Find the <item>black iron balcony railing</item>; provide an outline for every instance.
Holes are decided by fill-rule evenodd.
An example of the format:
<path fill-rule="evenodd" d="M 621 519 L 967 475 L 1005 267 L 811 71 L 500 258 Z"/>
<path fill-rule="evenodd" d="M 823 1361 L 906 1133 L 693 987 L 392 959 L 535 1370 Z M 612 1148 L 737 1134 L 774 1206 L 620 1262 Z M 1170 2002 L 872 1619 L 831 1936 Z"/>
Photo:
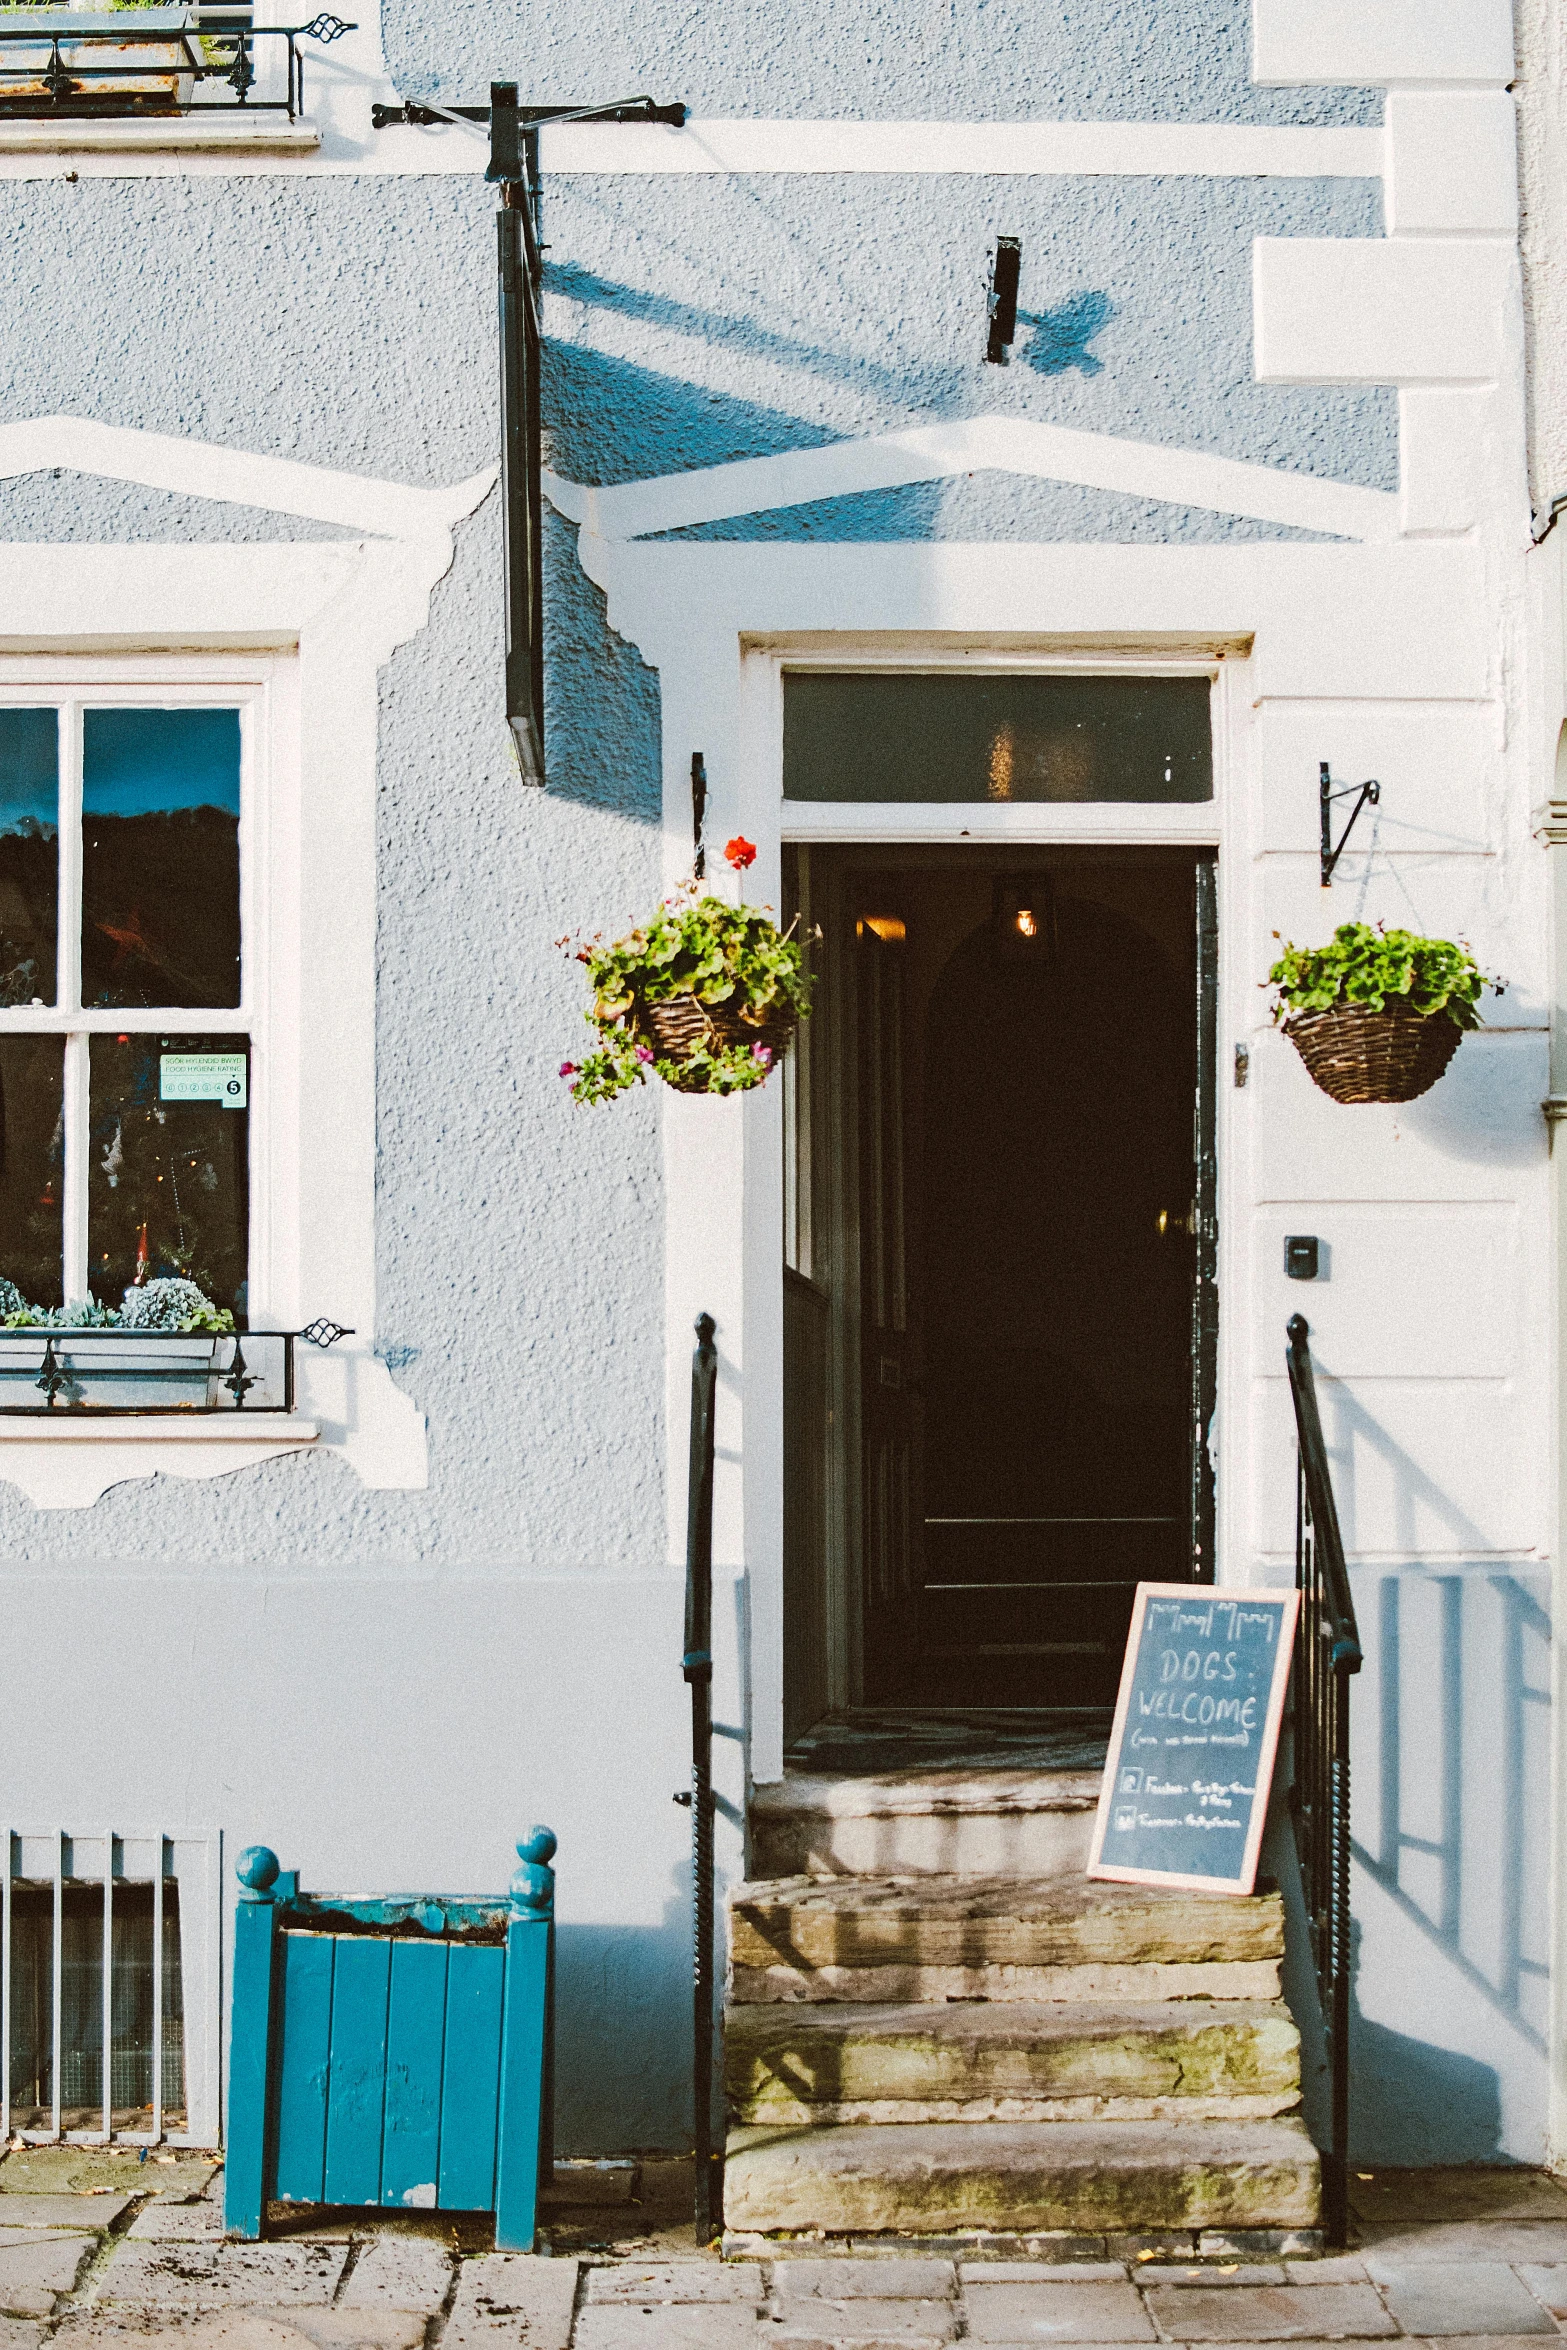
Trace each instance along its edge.
<path fill-rule="evenodd" d="M 0 1416 L 116 1416 L 260 1411 L 290 1413 L 295 1407 L 295 1345 L 299 1338 L 324 1349 L 351 1332 L 322 1318 L 300 1331 L 248 1331 L 232 1334 L 81 1327 L 0 1328 Z"/>
<path fill-rule="evenodd" d="M 187 115 L 238 110 L 284 114 L 293 123 L 304 111 L 304 66 L 298 43 L 306 38 L 326 46 L 357 26 L 326 11 L 297 26 L 256 26 L 244 18 L 180 8 L 81 13 L 46 8 L 12 11 L 0 6 L 0 120 Z"/>
<path fill-rule="evenodd" d="M 1292 1705 L 1294 1762 L 1291 1807 L 1331 2075 L 1331 2141 L 1323 2156 L 1324 2231 L 1329 2245 L 1343 2247 L 1347 2233 L 1350 1987 L 1351 1983 L 1350 1840 L 1350 1679 L 1363 1660 L 1318 1406 L 1306 1319 L 1298 1314 L 1288 1322 L 1287 1364 L 1297 1431 L 1296 1575 L 1300 1598 Z"/>

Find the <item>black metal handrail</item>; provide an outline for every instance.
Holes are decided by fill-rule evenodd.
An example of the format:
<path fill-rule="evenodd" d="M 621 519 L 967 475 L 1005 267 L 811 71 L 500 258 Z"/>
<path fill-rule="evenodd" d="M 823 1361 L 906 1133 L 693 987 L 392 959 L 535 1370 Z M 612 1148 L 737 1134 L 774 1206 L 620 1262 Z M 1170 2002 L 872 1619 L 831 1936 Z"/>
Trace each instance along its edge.
<path fill-rule="evenodd" d="M 298 1339 L 324 1349 L 352 1331 L 320 1317 L 300 1331 L 249 1330 L 236 1333 L 187 1332 L 107 1326 L 22 1326 L 0 1329 L 0 1416 L 138 1417 L 207 1415 L 256 1410 L 293 1413 L 296 1396 L 295 1344 Z M 177 1352 L 179 1360 L 158 1360 Z"/>
<path fill-rule="evenodd" d="M 692 1771 L 690 1791 L 676 1798 L 690 1806 L 692 1818 L 693 1928 L 693 1995 L 694 2219 L 697 2244 L 706 2247 L 717 2233 L 712 2126 L 714 1860 L 712 1766 L 712 1552 L 716 1369 L 715 1322 L 706 1312 L 698 1318 L 692 1370 L 684 1653 L 681 1667 L 691 1695 Z"/>
<path fill-rule="evenodd" d="M 1331 2073 L 1330 2144 L 1323 2157 L 1324 2230 L 1330 2246 L 1342 2247 L 1347 2236 L 1350 1979 L 1350 1676 L 1359 1671 L 1363 1660 L 1319 1410 L 1306 1320 L 1298 1314 L 1288 1321 L 1287 1365 L 1297 1432 L 1296 1579 L 1300 1597 L 1293 1680 L 1293 1775 L 1291 1807 Z"/>
<path fill-rule="evenodd" d="M 120 13 L 106 14 L 98 25 L 68 14 L 54 28 L 39 20 L 48 12 L 39 9 L 31 25 L 0 28 L 0 120 L 91 116 L 121 119 L 150 111 L 162 114 L 170 109 L 137 105 L 138 92 L 115 85 L 154 80 L 221 83 L 234 93 L 231 97 L 177 105 L 172 111 L 183 115 L 244 109 L 250 113 L 284 111 L 291 122 L 304 110 L 303 60 L 296 43 L 304 37 L 327 46 L 358 26 L 329 12 L 320 12 L 307 23 L 291 27 L 257 26 L 222 17 L 159 27 L 137 26 Z M 273 99 L 251 98 L 258 77 L 254 43 L 281 39 L 286 45 L 285 96 Z M 113 52 L 142 48 L 155 53 L 141 63 L 114 64 L 94 60 L 92 47 Z M 26 65 L 5 63 L 8 47 L 49 52 Z"/>

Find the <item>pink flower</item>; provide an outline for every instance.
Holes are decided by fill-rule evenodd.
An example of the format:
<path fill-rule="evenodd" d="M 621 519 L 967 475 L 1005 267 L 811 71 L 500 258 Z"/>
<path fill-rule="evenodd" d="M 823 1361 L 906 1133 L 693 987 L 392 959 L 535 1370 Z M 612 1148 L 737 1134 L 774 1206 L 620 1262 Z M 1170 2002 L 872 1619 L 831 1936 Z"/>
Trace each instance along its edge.
<path fill-rule="evenodd" d="M 577 1065 L 567 1060 L 560 1065 L 558 1074 L 563 1078 L 574 1076 L 577 1072 Z"/>
<path fill-rule="evenodd" d="M 743 836 L 735 836 L 725 846 L 724 854 L 727 861 L 738 871 L 743 871 L 754 862 L 757 854 L 756 846 Z"/>
<path fill-rule="evenodd" d="M 753 1057 L 764 1067 L 770 1067 L 774 1058 L 772 1049 L 763 1043 L 757 1042 L 751 1048 Z"/>
<path fill-rule="evenodd" d="M 647 1046 L 639 1044 L 635 1049 L 635 1057 L 641 1063 L 648 1064 L 652 1063 L 655 1057 L 653 1050 Z"/>

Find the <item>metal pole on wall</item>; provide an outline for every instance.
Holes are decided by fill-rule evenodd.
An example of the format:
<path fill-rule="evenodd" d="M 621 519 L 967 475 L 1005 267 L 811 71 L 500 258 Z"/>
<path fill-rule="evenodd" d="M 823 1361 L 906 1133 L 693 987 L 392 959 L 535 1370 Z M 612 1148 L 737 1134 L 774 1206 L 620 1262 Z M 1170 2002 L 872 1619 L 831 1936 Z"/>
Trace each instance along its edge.
<path fill-rule="evenodd" d="M 693 1971 L 694 2214 L 696 2242 L 705 2247 L 716 2235 L 712 2114 L 714 1883 L 712 1753 L 712 1551 L 716 1358 L 714 1318 L 704 1312 L 695 1324 L 698 1341 L 692 1367 L 685 1627 L 683 1673 L 691 1694 L 692 1782 L 685 1800 L 691 1807 L 694 1924 Z"/>

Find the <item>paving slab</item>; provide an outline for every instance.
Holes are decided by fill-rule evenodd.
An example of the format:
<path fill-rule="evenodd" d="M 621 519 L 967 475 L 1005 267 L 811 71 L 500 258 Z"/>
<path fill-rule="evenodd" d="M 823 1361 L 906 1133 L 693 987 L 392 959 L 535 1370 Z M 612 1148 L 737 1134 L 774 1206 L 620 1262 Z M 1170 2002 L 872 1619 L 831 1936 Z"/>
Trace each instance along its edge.
<path fill-rule="evenodd" d="M 222 2207 L 207 2200 L 156 2200 L 138 2213 L 126 2234 L 129 2241 L 170 2242 L 217 2242 L 223 2239 L 224 2225 Z M 4 2218 L 4 2207 L 0 2204 L 0 2224 Z"/>
<path fill-rule="evenodd" d="M 233 2303 L 265 2307 L 332 2300 L 347 2259 L 347 2245 L 313 2243 L 126 2243 L 117 2251 L 98 2280 L 95 2299 L 108 2304 L 129 2304 L 175 2313 L 196 2313 Z"/>
<path fill-rule="evenodd" d="M 965 2300 L 971 2337 L 991 2342 L 1127 2343 L 1156 2338 L 1136 2289 L 1125 2283 L 983 2283 L 976 2281 L 965 2285 Z"/>
<path fill-rule="evenodd" d="M 1558 2318 L 1567 2316 L 1567 2264 L 1540 2265 L 1527 2264 L 1519 2266 L 1518 2273 L 1528 2287 L 1552 2314 Z"/>
<path fill-rule="evenodd" d="M 85 2233 L 75 2236 L 16 2232 L 14 2240 L 0 2247 L 0 2312 L 22 2318 L 50 2316 L 57 2296 L 71 2290 L 83 2265 L 99 2244 L 97 2236 Z"/>
<path fill-rule="evenodd" d="M 803 2296 L 779 2303 L 779 2318 L 763 2327 L 764 2342 L 817 2339 L 830 2343 L 945 2342 L 956 2332 L 956 2307 L 950 2299 L 929 2299 Z"/>
<path fill-rule="evenodd" d="M 1314 2260 L 1289 2260 L 1284 2263 L 1287 2279 L 1292 2284 L 1306 2286 L 1325 2284 L 1366 2282 L 1368 2274 L 1363 2259 L 1355 2255 L 1323 2256 Z"/>
<path fill-rule="evenodd" d="M 1185 2342 L 1239 2342 L 1390 2337 L 1399 2331 L 1369 2284 L 1305 2286 L 1156 2286 L 1147 2290 L 1147 2305 L 1163 2336 Z"/>
<path fill-rule="evenodd" d="M 750 2304 L 652 2304 L 644 2306 L 602 2303 L 582 2309 L 572 2339 L 575 2350 L 757 2350 L 772 2350 L 778 2329 L 759 2321 Z M 449 2328 L 441 2350 L 451 2341 Z"/>
<path fill-rule="evenodd" d="M 7 2229 L 65 2230 L 76 2234 L 85 2230 L 104 2231 L 112 2227 L 135 2200 L 129 2195 L 106 2197 L 68 2193 L 17 2194 L 0 2197 L 0 2225 Z"/>
<path fill-rule="evenodd" d="M 36 2350 L 42 2338 L 42 2327 L 36 2322 L 0 2316 L 0 2350 Z"/>
<path fill-rule="evenodd" d="M 1366 2231 L 1362 2257 L 1380 2256 L 1400 2263 L 1426 2261 L 1460 2264 L 1470 2261 L 1516 2264 L 1567 2264 L 1567 2223 L 1544 2220 L 1496 2220 L 1446 2221 L 1426 2226 L 1410 2226 L 1374 2235 Z"/>
<path fill-rule="evenodd" d="M 428 2322 L 419 2314 L 303 2308 L 281 2311 L 241 2308 L 221 2313 L 181 2317 L 150 2311 L 98 2310 L 69 2317 L 49 2339 L 66 2350 L 138 2350 L 149 2342 L 168 2346 L 166 2350 L 422 2350 Z"/>
<path fill-rule="evenodd" d="M 773 2277 L 773 2293 L 781 2302 L 803 2296 L 866 2296 L 886 2300 L 951 2298 L 956 2281 L 952 2262 L 905 2257 L 868 2258 L 805 2258 L 778 2264 Z"/>
<path fill-rule="evenodd" d="M 1231 2262 L 1223 2263 L 1207 2262 L 1182 2264 L 1153 2262 L 1140 2265 L 1137 2271 L 1137 2281 L 1140 2286 L 1159 2284 L 1182 2286 L 1202 2285 L 1215 2286 L 1284 2285 L 1287 2281 L 1283 2263 Z"/>
<path fill-rule="evenodd" d="M 1125 2282 L 1128 2274 L 1125 2264 L 1118 2262 L 1095 2262 L 1005 2261 L 963 2261 L 958 2271 L 962 2284 L 1033 2283 L 1102 2283 Z"/>
<path fill-rule="evenodd" d="M 457 2292 L 442 2337 L 442 2350 L 545 2350 L 568 2350 L 579 2274 L 579 2261 L 520 2254 L 492 2254 L 462 2261 Z"/>
<path fill-rule="evenodd" d="M 1516 2273 L 1500 2260 L 1441 2261 L 1392 2259 L 1376 2249 L 1366 2255 L 1366 2265 L 1398 2323 L 1406 2333 L 1431 2336 L 1494 2334 L 1555 2334 L 1555 2322 Z"/>
<path fill-rule="evenodd" d="M 688 2262 L 652 2263 L 633 2262 L 589 2269 L 586 2282 L 586 2303 L 651 2307 L 661 2305 L 742 2304 L 753 2310 L 763 2297 L 764 2279 L 759 2266 L 725 2266 L 693 2260 Z"/>
<path fill-rule="evenodd" d="M 1194 2249 L 1204 2257 L 1230 2257 L 1242 2259 L 1302 2257 L 1322 2252 L 1322 2230 L 1312 2227 L 1280 2229 L 1204 2229 L 1198 2232 Z"/>
<path fill-rule="evenodd" d="M 384 2308 L 433 2315 L 442 2308 L 452 2281 L 452 2255 L 442 2245 L 426 2240 L 381 2236 L 362 2247 L 336 2304 L 341 2309 Z"/>
<path fill-rule="evenodd" d="M 1543 2171 L 1508 2166 L 1479 2166 L 1351 2172 L 1349 2182 L 1350 2204 L 1364 2228 L 1452 2221 L 1543 2219 L 1567 2220 L 1567 2188 Z"/>

